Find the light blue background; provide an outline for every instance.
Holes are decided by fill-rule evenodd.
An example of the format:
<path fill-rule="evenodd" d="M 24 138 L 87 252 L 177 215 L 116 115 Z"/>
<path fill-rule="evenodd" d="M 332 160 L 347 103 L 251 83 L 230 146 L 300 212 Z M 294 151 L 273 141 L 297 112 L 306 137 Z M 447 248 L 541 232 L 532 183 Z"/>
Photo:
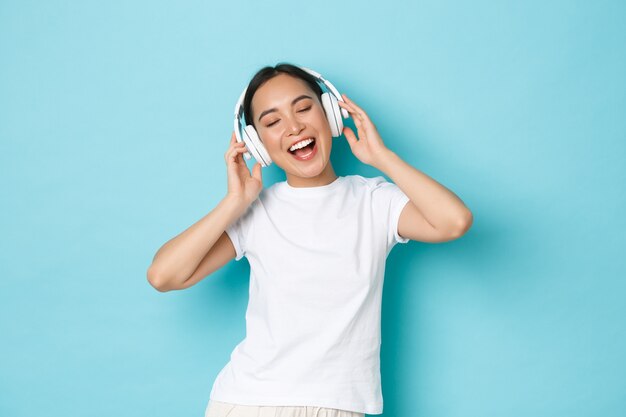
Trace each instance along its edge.
<path fill-rule="evenodd" d="M 145 273 L 158 247 L 208 213 L 227 192 L 224 154 L 230 141 L 234 101 L 259 67 L 284 61 L 315 68 L 369 113 L 389 148 L 457 194 L 475 214 L 473 228 L 459 240 L 441 244 L 413 242 L 395 247 L 388 259 L 383 305 L 382 377 L 386 416 L 466 417 L 621 416 L 626 415 L 625 255 L 626 164 L 626 5 L 620 1 L 432 2 L 237 2 L 16 1 L 0 3 L 0 165 L 2 196 L 0 277 L 0 415 L 10 417 L 55 416 L 202 416 L 213 380 L 245 333 L 249 265 L 233 262 L 190 289 L 160 294 L 148 284 Z M 382 175 L 356 160 L 343 137 L 336 139 L 331 159 L 338 174 Z M 276 165 L 263 171 L 265 186 L 284 178 Z"/>

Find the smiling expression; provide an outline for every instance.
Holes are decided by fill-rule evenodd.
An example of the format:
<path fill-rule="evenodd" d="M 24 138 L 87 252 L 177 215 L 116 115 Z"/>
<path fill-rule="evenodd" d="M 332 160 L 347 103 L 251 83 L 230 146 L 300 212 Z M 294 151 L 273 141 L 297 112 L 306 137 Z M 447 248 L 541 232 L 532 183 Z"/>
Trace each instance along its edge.
<path fill-rule="evenodd" d="M 289 183 L 298 186 L 315 183 L 321 184 L 332 181 L 336 177 L 329 161 L 332 145 L 332 134 L 323 108 L 317 96 L 303 80 L 286 74 L 280 74 L 267 81 L 257 89 L 251 102 L 251 107 L 255 128 L 273 162 L 286 172 Z M 306 160 L 299 160 L 289 151 L 290 147 L 304 138 L 314 138 L 315 151 L 312 157 Z"/>

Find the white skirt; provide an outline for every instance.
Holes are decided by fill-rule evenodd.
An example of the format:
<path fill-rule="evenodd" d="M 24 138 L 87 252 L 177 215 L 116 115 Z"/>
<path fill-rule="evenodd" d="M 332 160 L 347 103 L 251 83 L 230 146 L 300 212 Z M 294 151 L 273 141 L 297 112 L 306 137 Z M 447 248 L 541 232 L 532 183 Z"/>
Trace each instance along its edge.
<path fill-rule="evenodd" d="M 234 404 L 213 400 L 209 400 L 204 417 L 364 417 L 364 413 L 314 406 L 255 406 Z"/>

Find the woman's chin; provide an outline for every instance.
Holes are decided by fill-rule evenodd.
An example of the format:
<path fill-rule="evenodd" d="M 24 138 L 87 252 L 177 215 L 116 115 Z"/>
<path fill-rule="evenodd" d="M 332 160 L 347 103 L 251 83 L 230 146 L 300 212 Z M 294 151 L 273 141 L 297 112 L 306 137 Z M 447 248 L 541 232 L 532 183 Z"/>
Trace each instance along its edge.
<path fill-rule="evenodd" d="M 322 174 L 324 170 L 324 166 L 321 166 L 321 164 L 312 164 L 306 167 L 290 167 L 290 169 L 286 170 L 289 174 L 305 178 L 311 178 L 316 177 Z"/>

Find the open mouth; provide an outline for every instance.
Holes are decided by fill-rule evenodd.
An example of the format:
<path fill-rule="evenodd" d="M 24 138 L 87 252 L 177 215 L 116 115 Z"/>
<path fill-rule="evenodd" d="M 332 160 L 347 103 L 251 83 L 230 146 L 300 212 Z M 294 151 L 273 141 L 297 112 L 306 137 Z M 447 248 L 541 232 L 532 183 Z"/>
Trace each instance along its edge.
<path fill-rule="evenodd" d="M 316 146 L 316 142 L 315 138 L 311 138 L 312 142 L 301 148 L 297 149 L 293 151 L 289 151 L 296 159 L 301 160 L 306 160 L 312 158 L 317 150 Z"/>

